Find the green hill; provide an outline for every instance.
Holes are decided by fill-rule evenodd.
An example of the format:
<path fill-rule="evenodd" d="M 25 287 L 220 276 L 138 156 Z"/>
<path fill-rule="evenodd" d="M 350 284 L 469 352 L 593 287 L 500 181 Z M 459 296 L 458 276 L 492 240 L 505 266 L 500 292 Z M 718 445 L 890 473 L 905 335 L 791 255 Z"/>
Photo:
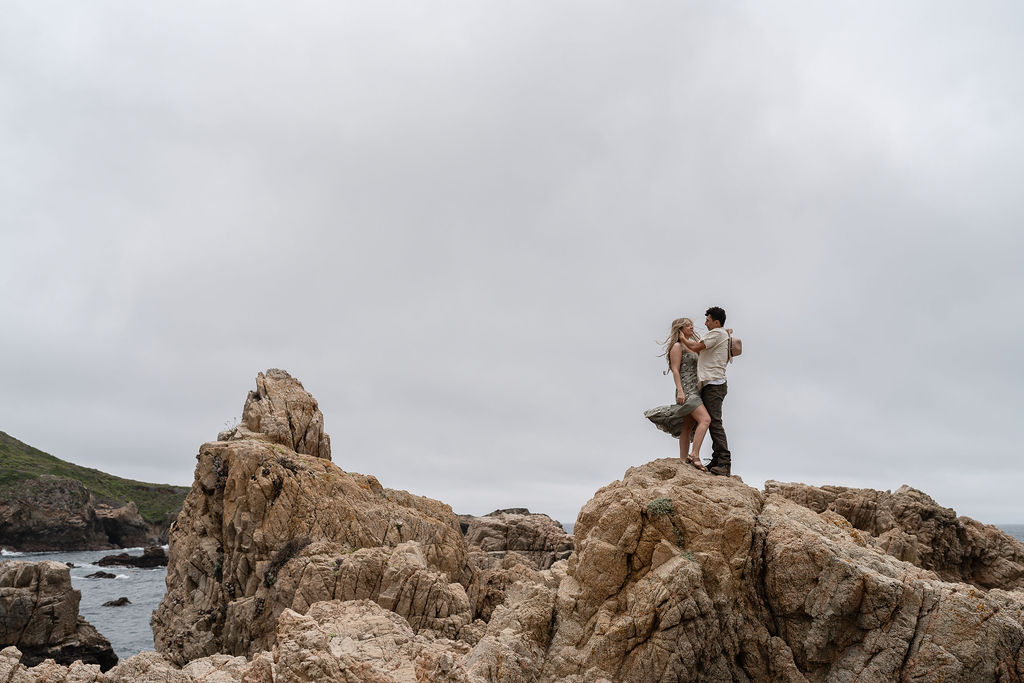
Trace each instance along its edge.
<path fill-rule="evenodd" d="M 95 469 L 79 466 L 52 456 L 17 440 L 0 430 L 0 499 L 4 490 L 25 480 L 37 479 L 42 475 L 51 475 L 78 480 L 101 502 L 120 506 L 130 501 L 135 502 L 142 517 L 150 524 L 166 523 L 169 515 L 181 506 L 190 488 L 134 481 L 114 476 Z"/>

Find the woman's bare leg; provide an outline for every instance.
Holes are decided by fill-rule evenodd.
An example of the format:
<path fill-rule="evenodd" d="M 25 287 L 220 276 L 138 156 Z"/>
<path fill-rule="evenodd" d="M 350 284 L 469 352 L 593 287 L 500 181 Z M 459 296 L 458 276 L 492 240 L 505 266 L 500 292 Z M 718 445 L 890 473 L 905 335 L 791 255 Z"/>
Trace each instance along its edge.
<path fill-rule="evenodd" d="M 680 458 L 684 460 L 688 459 L 689 450 L 691 441 L 691 436 L 697 423 L 695 420 L 688 415 L 684 418 L 679 439 L 679 446 Z"/>
<path fill-rule="evenodd" d="M 711 421 L 710 415 L 705 406 L 701 405 L 690 414 L 696 420 L 696 425 L 693 437 L 693 445 L 690 454 L 691 459 L 699 463 L 701 462 L 699 455 L 700 449 L 704 438 L 710 425 Z"/>

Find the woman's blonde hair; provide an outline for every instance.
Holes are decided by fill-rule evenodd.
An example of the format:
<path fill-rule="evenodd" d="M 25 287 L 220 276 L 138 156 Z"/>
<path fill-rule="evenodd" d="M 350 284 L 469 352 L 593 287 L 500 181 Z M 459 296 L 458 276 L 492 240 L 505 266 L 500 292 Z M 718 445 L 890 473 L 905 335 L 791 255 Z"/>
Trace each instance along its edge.
<path fill-rule="evenodd" d="M 673 320 L 670 327 L 670 332 L 667 338 L 663 342 L 657 342 L 663 346 L 663 353 L 658 356 L 664 356 L 671 370 L 671 362 L 668 354 L 675 343 L 679 342 L 683 325 L 689 323 L 692 327 L 693 321 L 689 318 L 684 317 Z M 696 333 L 690 335 L 690 339 L 697 341 Z"/>

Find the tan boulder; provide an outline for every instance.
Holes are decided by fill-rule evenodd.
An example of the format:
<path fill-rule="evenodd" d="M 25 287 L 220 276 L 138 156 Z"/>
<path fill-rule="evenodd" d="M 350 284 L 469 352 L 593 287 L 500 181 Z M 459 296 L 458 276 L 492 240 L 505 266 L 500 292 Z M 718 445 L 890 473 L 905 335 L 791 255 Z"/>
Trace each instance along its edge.
<path fill-rule="evenodd" d="M 863 681 L 921 680 L 926 681 L 1024 680 L 1024 592 L 981 589 L 940 580 L 934 573 L 893 558 L 867 542 L 843 517 L 826 509 L 820 514 L 777 495 L 764 496 L 735 478 L 711 477 L 673 459 L 656 461 L 628 470 L 623 480 L 602 488 L 581 512 L 575 528 L 576 549 L 558 591 L 553 614 L 554 628 L 539 681 L 751 680 L 794 681 L 854 680 Z M 512 627 L 505 640 L 525 636 Z"/>
<path fill-rule="evenodd" d="M 57 663 L 51 659 L 47 659 L 29 669 L 20 662 L 22 654 L 16 647 L 11 646 L 0 651 L 0 682 L 7 683 L 108 683 L 108 679 L 101 671 L 98 664 L 84 664 L 79 661 L 74 661 L 68 667 Z"/>
<path fill-rule="evenodd" d="M 552 634 L 552 624 L 557 590 L 549 585 L 521 579 L 508 588 L 506 601 L 494 608 L 485 633 L 463 662 L 471 675 L 481 680 L 496 683 L 525 683 L 540 680 Z"/>
<path fill-rule="evenodd" d="M 628 470 L 623 480 L 604 487 L 581 510 L 574 529 L 576 549 L 568 564 L 568 574 L 559 587 L 555 609 L 555 628 L 541 680 L 592 680 L 603 677 L 613 680 L 770 680 L 786 680 L 769 662 L 771 635 L 759 619 L 758 596 L 746 579 L 757 518 L 763 503 L 761 494 L 736 479 L 705 475 L 676 459 L 659 460 Z M 758 663 L 750 672 L 743 666 L 753 661 Z"/>
<path fill-rule="evenodd" d="M 1024 544 L 996 527 L 983 524 L 967 517 L 958 517 L 952 509 L 942 507 L 926 494 L 906 485 L 894 492 L 831 486 L 816 487 L 803 484 L 767 481 L 764 491 L 785 497 L 816 512 L 830 511 L 842 516 L 858 531 L 867 535 L 866 541 L 895 557 L 932 571 L 945 580 L 971 583 L 982 588 L 1024 589 Z"/>
<path fill-rule="evenodd" d="M 490 621 L 494 608 L 506 602 L 506 591 L 518 582 L 534 583 L 557 589 L 561 579 L 565 574 L 566 560 L 561 560 L 545 570 L 538 570 L 528 557 L 515 552 L 494 554 L 471 548 L 469 555 L 469 562 L 473 569 L 472 579 L 467 589 L 468 596 L 473 609 L 474 618 L 485 621 Z"/>
<path fill-rule="evenodd" d="M 324 419 L 316 401 L 304 388 L 300 381 L 292 377 L 288 372 L 278 369 L 270 369 L 263 373 L 259 373 L 256 380 L 256 389 L 249 393 L 243 408 L 242 418 L 238 426 L 219 435 L 218 440 L 262 439 L 282 445 L 293 451 L 331 460 L 330 440 L 324 429 Z"/>
<path fill-rule="evenodd" d="M 465 526 L 466 543 L 471 547 L 475 546 L 486 552 L 498 555 L 515 552 L 527 558 L 538 569 L 547 569 L 556 561 L 568 558 L 573 548 L 573 537 L 566 533 L 559 523 L 544 514 L 531 513 L 523 508 L 499 510 L 482 517 L 460 516 L 460 520 Z"/>
<path fill-rule="evenodd" d="M 7 561 L 0 563 L 0 646 L 16 646 L 21 653 L 21 661 L 29 667 L 50 658 L 61 664 L 69 664 L 77 660 L 108 669 L 118 662 L 110 644 L 78 612 L 81 594 L 71 586 L 69 567 L 61 563 L 52 561 L 33 562 Z"/>
<path fill-rule="evenodd" d="M 926 681 L 1024 681 L 1024 592 L 985 591 L 967 584 L 941 581 L 934 573 L 900 561 L 857 539 L 855 528 L 837 524 L 780 496 L 770 495 L 762 513 L 754 545 L 763 557 L 756 568 L 762 577 L 765 606 L 776 635 L 785 642 L 799 671 L 809 680 L 833 680 L 847 672 L 855 672 L 861 681 L 921 680 Z"/>
<path fill-rule="evenodd" d="M 391 683 L 401 681 L 429 683 L 445 681 L 469 683 L 470 679 L 460 661 L 469 648 L 454 641 L 417 635 L 403 618 L 371 601 L 344 601 L 316 602 L 304 616 L 290 610 L 280 616 L 274 657 L 276 674 L 280 680 L 297 681 L 338 681 Z"/>
<path fill-rule="evenodd" d="M 284 565 L 277 574 L 272 591 L 258 591 L 254 597 L 237 600 L 229 605 L 222 639 L 229 642 L 252 642 L 254 648 L 269 648 L 273 641 L 269 626 L 285 608 L 304 614 L 312 604 L 327 598 L 338 600 L 371 600 L 405 619 L 417 630 L 454 638 L 473 620 L 470 604 L 464 587 L 427 563 L 421 542 L 407 541 L 394 548 L 378 547 L 351 551 L 335 544 L 318 543 L 305 548 Z M 264 601 L 259 614 L 253 619 L 248 618 L 256 612 L 260 600 Z"/>

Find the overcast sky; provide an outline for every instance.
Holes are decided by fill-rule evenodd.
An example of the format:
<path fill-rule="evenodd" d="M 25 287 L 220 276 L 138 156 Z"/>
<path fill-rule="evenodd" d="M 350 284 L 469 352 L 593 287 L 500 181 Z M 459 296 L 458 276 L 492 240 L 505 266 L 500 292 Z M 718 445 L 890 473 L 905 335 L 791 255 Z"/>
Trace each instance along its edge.
<path fill-rule="evenodd" d="M 0 430 L 65 460 L 145 481 L 191 484 L 198 447 L 236 419 L 259 370 L 286 368 L 320 401 L 338 467 L 376 475 L 384 485 L 443 500 L 461 514 L 522 505 L 569 523 L 595 491 L 637 464 L 678 454 L 677 444 L 642 417 L 645 409 L 674 400 L 658 344 L 673 318 L 723 306 L 746 351 L 730 368 L 725 414 L 735 473 L 759 488 L 766 479 L 889 489 L 908 483 L 961 513 L 989 523 L 1023 522 L 1020 412 L 1024 402 L 1024 285 L 1021 181 L 1024 176 L 1024 10 L 1019 2 L 299 2 L 51 2 L 3 1 L 0 50 Z"/>

